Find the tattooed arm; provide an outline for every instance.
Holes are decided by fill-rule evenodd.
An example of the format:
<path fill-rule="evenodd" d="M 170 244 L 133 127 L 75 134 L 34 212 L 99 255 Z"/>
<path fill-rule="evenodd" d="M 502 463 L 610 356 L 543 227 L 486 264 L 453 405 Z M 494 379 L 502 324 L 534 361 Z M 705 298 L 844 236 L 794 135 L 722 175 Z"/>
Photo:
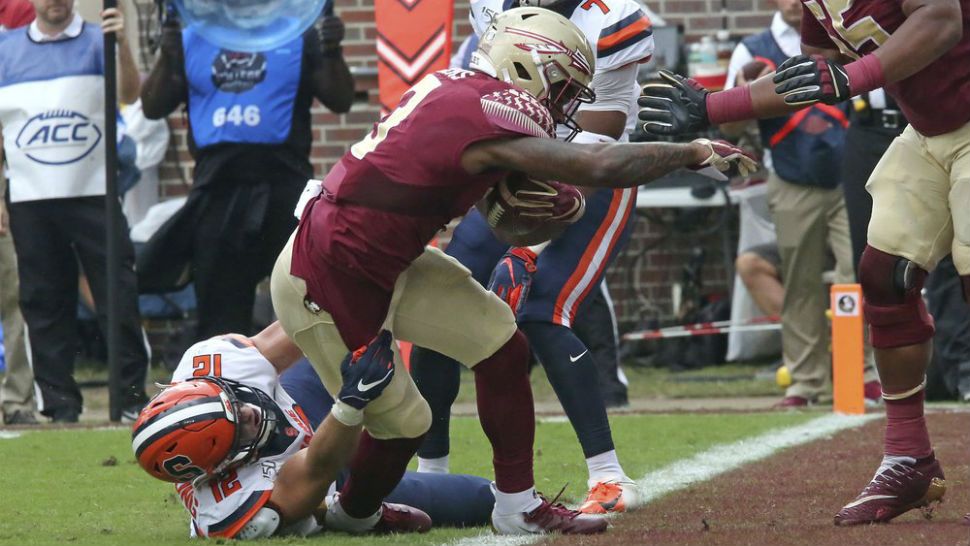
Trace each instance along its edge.
<path fill-rule="evenodd" d="M 522 138 L 481 141 L 468 147 L 461 157 L 463 167 L 472 174 L 495 168 L 523 172 L 541 180 L 554 180 L 578 186 L 613 187 L 632 187 L 649 182 L 682 167 L 699 165 L 708 160 L 711 153 L 710 148 L 697 142 L 684 144 L 650 143 L 571 144 L 549 139 L 527 137 Z"/>

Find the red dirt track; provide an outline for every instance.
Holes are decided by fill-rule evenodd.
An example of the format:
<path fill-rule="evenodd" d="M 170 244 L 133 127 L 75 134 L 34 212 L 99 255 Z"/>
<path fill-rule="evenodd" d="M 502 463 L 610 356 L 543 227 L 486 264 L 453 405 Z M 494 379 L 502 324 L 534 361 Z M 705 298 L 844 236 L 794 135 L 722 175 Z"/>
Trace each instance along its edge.
<path fill-rule="evenodd" d="M 944 504 L 935 506 L 932 521 L 926 521 L 917 509 L 901 516 L 889 524 L 846 528 L 834 527 L 832 518 L 841 506 L 854 498 L 870 479 L 881 458 L 884 420 L 878 419 L 861 428 L 842 432 L 832 438 L 786 450 L 772 457 L 669 495 L 639 510 L 614 519 L 607 534 L 594 537 L 559 537 L 542 543 L 557 545 L 694 545 L 891 546 L 895 545 L 970 546 L 970 528 L 961 522 L 970 507 L 970 413 L 938 412 L 928 416 L 931 437 L 947 478 L 947 491 Z"/>

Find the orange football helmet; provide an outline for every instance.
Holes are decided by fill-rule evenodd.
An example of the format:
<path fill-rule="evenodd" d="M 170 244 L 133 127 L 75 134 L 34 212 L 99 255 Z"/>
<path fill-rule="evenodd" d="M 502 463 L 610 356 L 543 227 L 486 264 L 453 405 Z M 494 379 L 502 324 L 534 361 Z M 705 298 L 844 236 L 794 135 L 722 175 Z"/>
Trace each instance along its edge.
<path fill-rule="evenodd" d="M 267 443 L 276 427 L 277 415 L 275 402 L 260 390 L 224 378 L 200 377 L 173 384 L 154 397 L 141 412 L 132 429 L 132 448 L 141 467 L 154 477 L 164 481 L 182 483 L 216 476 L 227 470 L 258 458 L 259 449 Z M 240 438 L 239 409 L 242 404 L 252 404 L 260 408 L 259 430 L 255 437 L 243 443 Z"/>

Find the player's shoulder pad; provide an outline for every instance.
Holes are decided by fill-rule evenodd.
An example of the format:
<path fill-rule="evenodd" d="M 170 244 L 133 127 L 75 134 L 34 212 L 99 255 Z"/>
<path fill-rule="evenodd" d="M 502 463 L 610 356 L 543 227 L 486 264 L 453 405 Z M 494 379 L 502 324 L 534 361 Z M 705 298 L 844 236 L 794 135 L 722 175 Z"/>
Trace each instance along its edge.
<path fill-rule="evenodd" d="M 555 134 L 555 123 L 548 109 L 529 93 L 506 84 L 496 89 L 484 91 L 480 98 L 481 108 L 487 120 L 493 125 L 502 129 L 523 135 L 544 138 L 552 138 Z"/>
<path fill-rule="evenodd" d="M 595 51 L 597 56 L 596 67 L 597 71 L 611 70 L 633 62 L 645 62 L 653 55 L 654 47 L 652 23 L 645 10 L 634 0 L 588 0 L 578 5 L 571 16 L 571 20 L 583 29 Z"/>
<path fill-rule="evenodd" d="M 270 362 L 255 348 L 241 343 L 236 339 L 226 336 L 217 336 L 196 343 L 187 349 L 173 373 L 172 382 L 183 381 L 196 377 L 212 376 L 221 377 L 259 388 L 265 392 L 272 394 L 277 372 Z"/>

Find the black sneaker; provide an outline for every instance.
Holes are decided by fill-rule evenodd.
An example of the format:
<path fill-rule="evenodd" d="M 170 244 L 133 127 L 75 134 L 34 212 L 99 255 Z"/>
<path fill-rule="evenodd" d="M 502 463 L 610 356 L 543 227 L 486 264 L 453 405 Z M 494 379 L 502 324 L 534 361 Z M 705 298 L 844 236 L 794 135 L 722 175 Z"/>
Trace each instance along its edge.
<path fill-rule="evenodd" d="M 35 425 L 39 424 L 33 411 L 23 410 L 16 410 L 10 413 L 5 412 L 4 415 L 3 421 L 5 425 Z"/>
<path fill-rule="evenodd" d="M 69 406 L 62 406 L 46 412 L 51 418 L 53 423 L 77 423 L 81 412 L 80 408 Z"/>
<path fill-rule="evenodd" d="M 148 401 L 147 395 L 143 392 L 135 392 L 129 394 L 126 398 L 124 406 L 122 408 L 121 423 L 131 424 L 134 423 L 137 419 L 142 409 L 144 408 Z"/>

